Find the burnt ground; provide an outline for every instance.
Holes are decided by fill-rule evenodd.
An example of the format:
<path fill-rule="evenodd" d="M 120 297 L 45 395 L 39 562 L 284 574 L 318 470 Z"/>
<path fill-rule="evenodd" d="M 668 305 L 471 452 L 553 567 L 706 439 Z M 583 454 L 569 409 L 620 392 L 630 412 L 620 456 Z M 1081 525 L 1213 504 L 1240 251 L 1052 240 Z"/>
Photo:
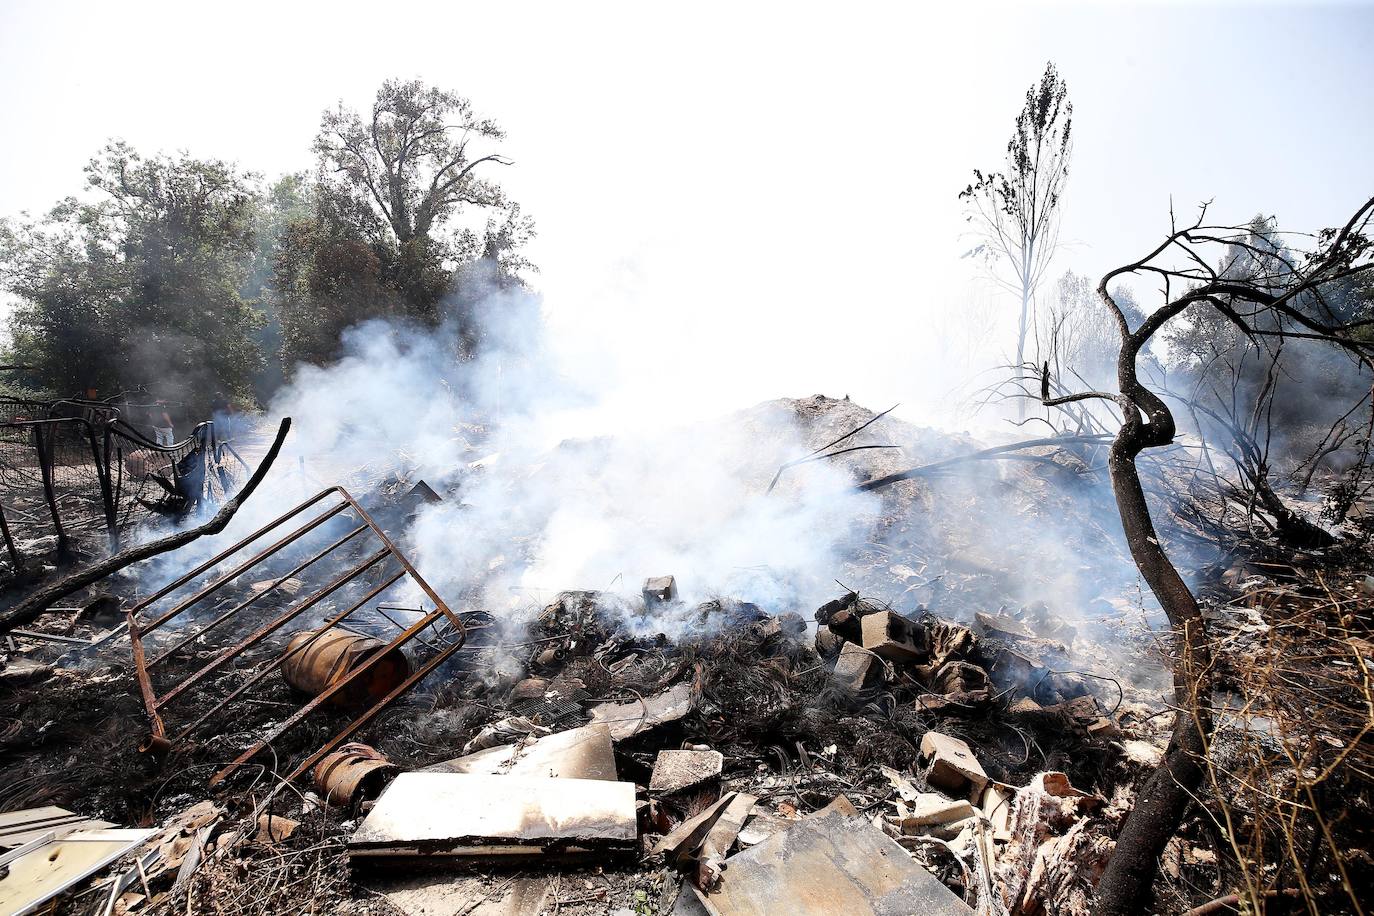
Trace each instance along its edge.
<path fill-rule="evenodd" d="M 979 465 L 968 472 L 889 488 L 870 535 L 848 556 L 830 605 L 769 614 L 741 596 L 685 609 L 692 626 L 672 640 L 625 624 L 641 611 L 594 592 L 565 592 L 513 631 L 471 611 L 469 644 L 433 676 L 356 735 L 405 771 L 453 758 L 485 728 L 526 709 L 511 693 L 531 678 L 572 703 L 538 721 L 555 732 L 585 723 L 595 702 L 656 697 L 675 685 L 690 684 L 693 705 L 687 715 L 616 743 L 618 778 L 645 787 L 659 750 L 704 745 L 723 753 L 722 791 L 747 791 L 759 800 L 754 816 L 789 817 L 819 810 L 841 794 L 889 829 L 900 792 L 883 767 L 928 790 L 920 740 L 931 730 L 966 740 L 991 780 L 1017 788 L 1055 771 L 1094 801 L 1035 828 L 1057 857 L 1013 912 L 1081 912 L 1135 787 L 1157 757 L 1172 725 L 1164 644 L 1148 598 L 1125 576 L 1104 488 L 1088 454 L 1045 449 L 1043 462 Z M 1206 599 L 1217 651 L 1218 726 L 1208 784 L 1162 863 L 1154 909 L 1172 913 L 1249 887 L 1277 913 L 1317 900 L 1321 912 L 1353 912 L 1347 901 L 1370 882 L 1370 635 L 1374 598 L 1363 582 L 1369 555 L 1355 539 L 1327 553 L 1296 553 L 1237 536 L 1223 543 L 1181 511 L 1164 530 Z M 283 790 L 280 777 L 348 720 L 352 710 L 325 710 L 219 787 L 207 787 L 208 776 L 303 702 L 281 678 L 268 678 L 248 699 L 160 760 L 134 751 L 147 728 L 125 640 L 92 650 L 18 637 L 7 657 L 52 666 L 0 686 L 0 812 L 53 804 L 126 826 L 163 826 L 204 799 L 221 807 L 205 864 L 174 892 L 174 869 L 155 877 L 134 912 L 396 912 L 369 876 L 350 871 L 343 847 L 363 811 L 316 804 L 307 781 Z M 585 865 L 479 869 L 462 887 L 477 913 L 506 901 L 518 881 L 557 876 L 542 911 L 564 913 L 667 912 L 683 880 L 661 858 L 629 855 Z M 836 645 L 859 641 L 863 618 L 884 612 L 907 620 L 924 651 L 853 682 L 834 674 Z M 921 430 L 887 427 L 873 432 L 872 443 L 903 440 L 903 452 L 871 451 L 839 459 L 858 480 L 972 451 L 974 443 Z M 846 401 L 816 398 L 761 406 L 756 413 L 791 412 L 818 446 L 873 415 Z M 192 719 L 283 648 L 270 641 L 215 676 L 181 714 Z M 979 892 L 953 854 L 938 845 L 912 845 L 912 855 L 971 903 Z M 641 814 L 641 847 L 702 805 L 699 799 L 683 805 L 654 799 Z M 179 660 L 165 675 L 184 676 L 261 618 L 244 618 Z M 111 625 L 58 611 L 30 629 L 84 639 Z M 256 840 L 253 816 L 275 791 L 270 810 L 302 823 L 290 838 Z M 1002 893 L 1025 884 L 1024 850 L 1001 848 Z M 116 576 L 98 588 L 130 604 L 137 582 Z M 64 912 L 92 912 L 98 893 L 67 899 Z M 220 596 L 221 608 L 248 595 L 247 583 Z M 283 594 L 257 607 L 262 614 L 291 600 Z M 300 583 L 307 592 L 327 574 L 323 569 Z"/>

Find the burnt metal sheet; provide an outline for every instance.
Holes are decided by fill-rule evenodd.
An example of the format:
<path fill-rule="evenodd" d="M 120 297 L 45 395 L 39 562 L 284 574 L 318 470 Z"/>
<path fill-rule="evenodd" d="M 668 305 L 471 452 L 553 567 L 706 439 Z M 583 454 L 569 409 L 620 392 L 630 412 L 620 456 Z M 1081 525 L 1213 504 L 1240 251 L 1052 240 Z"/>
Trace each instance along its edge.
<path fill-rule="evenodd" d="M 78 830 L 88 830 L 115 827 L 112 823 L 78 814 L 57 806 L 46 806 L 15 811 L 0 813 L 0 848 L 13 848 L 21 846 L 50 832 L 59 837 Z"/>
<path fill-rule="evenodd" d="M 921 866 L 899 845 L 846 803 L 828 807 L 756 846 L 729 858 L 718 890 L 702 896 L 709 911 L 724 916 L 763 916 L 784 911 L 795 916 L 827 916 L 836 912 L 857 916 L 970 916 L 975 911 Z"/>
<path fill-rule="evenodd" d="M 156 830 L 128 829 L 80 831 L 46 841 L 37 840 L 0 858 L 8 873 L 0 883 L 0 913 L 18 916 L 36 912 L 45 904 L 157 834 Z"/>
<path fill-rule="evenodd" d="M 489 857 L 508 859 L 548 854 L 569 855 L 633 850 L 638 842 L 634 784 L 601 780 L 450 773 L 415 772 L 401 774 L 387 788 L 347 844 L 352 860 L 425 859 L 456 857 Z"/>
<path fill-rule="evenodd" d="M 592 725 L 557 733 L 541 738 L 529 745 L 502 745 L 423 768 L 420 772 L 440 772 L 497 775 L 535 776 L 576 779 L 618 780 L 618 776 L 609 727 L 605 725 Z"/>

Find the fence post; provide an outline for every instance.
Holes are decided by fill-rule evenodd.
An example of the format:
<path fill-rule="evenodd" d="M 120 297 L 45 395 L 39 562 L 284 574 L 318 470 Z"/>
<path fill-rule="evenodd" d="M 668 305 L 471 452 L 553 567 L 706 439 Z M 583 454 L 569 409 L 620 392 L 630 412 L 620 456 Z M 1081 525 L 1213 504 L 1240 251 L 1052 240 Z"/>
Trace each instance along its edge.
<path fill-rule="evenodd" d="M 93 425 L 88 420 L 85 425 L 100 487 L 111 553 L 119 550 L 119 538 L 113 494 L 109 478 L 108 451 L 103 458 L 96 439 Z M 108 444 L 108 429 L 104 438 Z"/>
<path fill-rule="evenodd" d="M 3 505 L 0 503 L 0 534 L 3 534 L 3 539 L 12 563 L 13 574 L 17 577 L 21 569 L 21 558 L 12 537 L 4 512 Z"/>
<path fill-rule="evenodd" d="M 70 557 L 70 546 L 62 524 L 53 483 L 53 475 L 52 454 L 43 434 L 45 426 L 41 423 L 36 423 L 33 427 L 45 497 L 51 513 L 57 538 L 57 551 L 59 560 L 64 561 Z"/>

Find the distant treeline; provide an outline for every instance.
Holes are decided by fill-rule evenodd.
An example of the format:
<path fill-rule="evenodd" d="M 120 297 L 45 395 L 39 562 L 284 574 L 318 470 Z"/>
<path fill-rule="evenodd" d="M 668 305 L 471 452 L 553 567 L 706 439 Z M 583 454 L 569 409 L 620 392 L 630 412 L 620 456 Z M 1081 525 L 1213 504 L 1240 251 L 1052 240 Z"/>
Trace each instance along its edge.
<path fill-rule="evenodd" d="M 518 284 L 532 267 L 520 254 L 534 227 L 495 181 L 495 173 L 510 162 L 497 151 L 504 134 L 494 121 L 476 116 L 468 100 L 417 82 L 387 81 L 363 113 L 340 105 L 324 112 L 314 147 L 316 169 L 271 181 L 231 163 L 181 154 L 142 155 L 124 142 L 112 141 L 85 167 L 85 194 L 63 200 L 43 217 L 0 220 L 0 284 L 17 301 L 8 318 L 10 340 L 1 384 L 13 389 L 102 398 L 135 389 L 198 406 L 226 397 L 242 404 L 265 401 L 299 362 L 325 364 L 337 356 L 342 330 L 367 318 L 390 317 L 429 326 L 453 322 L 459 358 L 481 347 L 482 332 L 470 307 L 482 284 Z"/>

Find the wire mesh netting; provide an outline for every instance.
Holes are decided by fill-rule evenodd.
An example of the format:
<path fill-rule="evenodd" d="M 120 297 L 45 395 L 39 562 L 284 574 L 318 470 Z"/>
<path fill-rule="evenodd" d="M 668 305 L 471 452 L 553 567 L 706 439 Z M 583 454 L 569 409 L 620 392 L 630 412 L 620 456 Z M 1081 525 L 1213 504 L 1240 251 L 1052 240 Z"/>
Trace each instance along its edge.
<path fill-rule="evenodd" d="M 159 444 L 147 423 L 135 425 L 149 414 L 145 406 L 71 400 L 45 402 L 0 397 L 0 507 L 12 560 L 24 553 L 66 552 L 72 539 L 103 530 L 114 545 L 120 534 L 158 517 L 177 517 L 195 507 L 221 502 L 243 479 L 247 469 L 229 444 L 218 441 L 213 422 L 202 422 L 183 441 Z"/>

